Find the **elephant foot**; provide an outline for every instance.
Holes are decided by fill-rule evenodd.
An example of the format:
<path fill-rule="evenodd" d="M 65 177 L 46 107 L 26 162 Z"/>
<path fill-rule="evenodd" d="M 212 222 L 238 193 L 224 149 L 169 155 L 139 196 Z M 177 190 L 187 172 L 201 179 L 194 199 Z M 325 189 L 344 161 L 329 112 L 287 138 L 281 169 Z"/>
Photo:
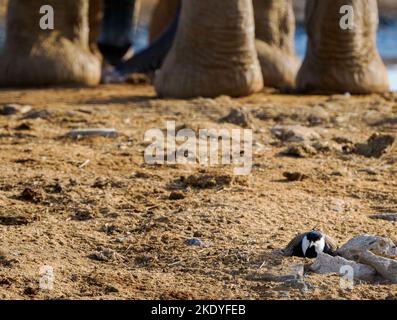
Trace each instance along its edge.
<path fill-rule="evenodd" d="M 295 88 L 295 82 L 297 73 L 299 69 L 300 63 L 299 59 L 294 55 L 284 51 L 274 46 L 271 46 L 260 40 L 256 40 L 256 48 L 263 75 L 264 86 L 277 88 L 283 90 L 291 90 Z"/>
<path fill-rule="evenodd" d="M 378 27 L 378 9 L 376 0 L 351 0 L 347 1 L 341 0 L 311 0 L 306 2 L 306 29 L 308 33 L 306 56 L 297 77 L 297 89 L 303 93 L 342 93 L 349 92 L 353 94 L 366 94 L 388 92 L 389 86 L 387 72 L 376 47 L 376 34 Z M 341 24 L 341 6 L 348 3 L 352 13 L 349 18 L 351 25 L 345 28 Z"/>
<path fill-rule="evenodd" d="M 5 50 L 0 56 L 0 86 L 34 86 L 57 85 L 95 85 L 99 83 L 101 72 L 101 63 L 90 51 L 79 48 L 67 39 L 57 39 L 57 43 L 49 42 L 35 45 L 30 52 L 16 52 L 13 50 Z"/>
<path fill-rule="evenodd" d="M 356 67 L 352 67 L 351 61 L 346 61 L 346 65 L 342 65 L 332 66 L 331 64 L 325 65 L 314 64 L 308 59 L 305 60 L 297 77 L 297 88 L 299 92 L 306 93 L 330 94 L 337 93 L 366 94 L 387 92 L 390 90 L 387 71 L 385 66 L 379 56 L 368 63 L 356 65 Z"/>
<path fill-rule="evenodd" d="M 10 0 L 8 5 L 7 28 L 6 42 L 3 50 L 0 54 L 0 86 L 33 86 L 56 85 L 94 85 L 99 83 L 101 72 L 101 65 L 99 59 L 89 50 L 89 37 L 88 18 L 89 12 L 88 1 L 84 0 L 65 1 L 49 0 L 45 1 L 41 0 Z M 48 5 L 54 17 L 54 27 L 42 26 L 40 23 L 43 16 L 41 9 L 43 5 Z M 51 16 L 50 11 L 47 15 Z"/>
<path fill-rule="evenodd" d="M 206 97 L 212 98 L 220 95 L 239 96 L 245 96 L 261 90 L 263 86 L 263 79 L 255 48 L 255 41 L 252 0 L 223 1 L 203 0 L 190 0 L 182 3 L 179 25 L 173 45 L 155 79 L 155 87 L 159 96 L 179 98 Z"/>

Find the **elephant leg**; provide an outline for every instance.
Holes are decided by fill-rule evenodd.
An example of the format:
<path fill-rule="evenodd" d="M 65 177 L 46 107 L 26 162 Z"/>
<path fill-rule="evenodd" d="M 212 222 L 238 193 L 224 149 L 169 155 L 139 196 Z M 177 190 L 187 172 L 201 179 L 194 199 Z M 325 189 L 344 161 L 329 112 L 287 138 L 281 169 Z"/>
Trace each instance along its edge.
<path fill-rule="evenodd" d="M 144 73 L 153 72 L 160 69 L 168 53 L 172 46 L 177 30 L 179 20 L 180 12 L 178 11 L 169 26 L 163 31 L 149 47 L 143 50 L 124 62 L 116 65 L 116 68 L 119 73 L 123 75 L 131 73 Z"/>
<path fill-rule="evenodd" d="M 101 25 L 103 17 L 103 0 L 90 0 L 89 3 L 89 45 L 92 52 L 100 59 L 102 59 L 102 56 L 97 46 L 97 40 L 99 36 L 100 30 Z"/>
<path fill-rule="evenodd" d="M 376 34 L 378 26 L 378 9 L 376 0 L 307 0 L 306 7 L 306 27 L 308 34 L 308 44 L 305 58 L 297 77 L 297 86 L 299 91 L 305 93 L 309 92 L 326 93 L 340 93 L 349 92 L 353 94 L 365 94 L 389 91 L 389 86 L 386 68 L 380 57 L 376 47 Z M 353 10 L 353 20 L 352 28 L 342 28 L 341 20 L 344 16 L 340 12 L 343 5 L 349 5 Z"/>
<path fill-rule="evenodd" d="M 139 5 L 140 0 L 104 0 L 104 14 L 100 34 L 97 43 L 99 49 L 107 62 L 114 65 L 120 62 L 131 48 L 133 43 L 135 8 Z"/>
<path fill-rule="evenodd" d="M 201 96 L 208 97 L 215 97 L 220 95 L 245 96 L 262 89 L 263 85 L 263 79 L 255 47 L 255 35 L 252 0 L 189 0 L 182 3 L 181 12 L 176 36 L 173 45 L 155 79 L 155 87 L 159 96 L 185 98 Z"/>
<path fill-rule="evenodd" d="M 83 85 L 94 85 L 99 82 L 101 71 L 100 62 L 91 52 L 89 48 L 88 15 L 89 6 L 87 0 L 62 1 L 56 0 L 10 0 L 8 5 L 7 28 L 5 47 L 0 54 L 0 86 L 30 86 L 76 84 Z M 48 28 L 42 28 L 41 20 L 44 16 L 40 12 L 40 8 L 45 5 L 50 5 L 54 11 L 54 29 Z"/>
<path fill-rule="evenodd" d="M 152 13 L 149 29 L 149 42 L 152 43 L 157 39 L 170 24 L 174 19 L 181 5 L 181 0 L 159 0 Z"/>
<path fill-rule="evenodd" d="M 300 62 L 295 53 L 294 41 L 295 29 L 295 18 L 293 8 L 292 0 L 253 0 L 255 20 L 256 44 L 257 51 L 262 70 L 265 86 L 273 87 L 281 89 L 291 89 L 295 87 L 296 75 L 300 66 Z"/>

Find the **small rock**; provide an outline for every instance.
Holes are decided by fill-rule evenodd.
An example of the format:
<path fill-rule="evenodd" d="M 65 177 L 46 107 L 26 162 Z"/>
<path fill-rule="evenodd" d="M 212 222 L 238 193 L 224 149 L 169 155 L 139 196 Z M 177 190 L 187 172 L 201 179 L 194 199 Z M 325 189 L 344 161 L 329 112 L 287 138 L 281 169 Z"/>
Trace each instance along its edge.
<path fill-rule="evenodd" d="M 307 175 L 300 172 L 284 172 L 283 175 L 287 180 L 288 181 L 292 182 L 297 181 L 302 181 L 308 178 L 308 176 Z"/>
<path fill-rule="evenodd" d="M 312 129 L 298 125 L 290 126 L 277 125 L 270 130 L 273 136 L 285 142 L 305 142 L 312 141 L 320 139 L 320 137 L 318 133 Z"/>
<path fill-rule="evenodd" d="M 37 110 L 34 109 L 29 111 L 21 118 L 24 120 L 33 119 L 31 120 L 38 119 L 46 119 L 50 117 L 50 113 L 46 110 L 45 109 Z"/>
<path fill-rule="evenodd" d="M 312 126 L 317 126 L 326 123 L 330 121 L 330 116 L 328 112 L 322 107 L 314 107 L 309 116 L 308 117 L 308 121 L 311 127 Z"/>
<path fill-rule="evenodd" d="M 371 168 L 362 168 L 364 169 L 360 169 L 357 171 L 367 173 L 369 175 L 370 175 L 374 176 L 378 174 L 378 173 L 375 169 Z"/>
<path fill-rule="evenodd" d="M 373 157 L 375 158 L 379 158 L 388 151 L 389 148 L 391 148 L 395 141 L 395 137 L 391 135 L 385 134 L 387 135 L 375 133 L 368 139 L 366 143 L 356 144 L 353 149 L 353 153 L 364 156 L 369 158 Z"/>
<path fill-rule="evenodd" d="M 185 194 L 181 192 L 180 192 L 175 191 L 171 192 L 169 196 L 169 200 L 181 200 L 186 198 Z"/>
<path fill-rule="evenodd" d="M 367 281 L 373 281 L 376 275 L 376 270 L 369 266 L 345 259 L 345 258 L 337 256 L 334 257 L 326 254 L 319 254 L 314 263 L 310 266 L 310 270 L 316 273 L 320 274 L 324 274 L 333 273 L 340 274 L 342 267 L 347 266 L 352 267 L 354 272 L 353 275 L 355 279 Z"/>
<path fill-rule="evenodd" d="M 308 144 L 304 143 L 299 143 L 301 144 L 295 144 L 288 146 L 286 150 L 282 151 L 282 155 L 290 156 L 295 157 L 306 158 L 317 154 L 317 150 Z"/>
<path fill-rule="evenodd" d="M 22 114 L 29 112 L 32 108 L 32 106 L 28 105 L 9 104 L 7 104 L 1 107 L 0 108 L 0 115 L 8 116 L 13 115 L 19 113 L 24 113 Z"/>
<path fill-rule="evenodd" d="M 335 199 L 332 203 L 331 208 L 332 211 L 337 212 L 343 212 L 345 208 L 345 203 L 344 201 L 339 199 Z"/>
<path fill-rule="evenodd" d="M 32 129 L 31 125 L 27 123 L 23 123 L 14 128 L 14 130 L 21 131 L 28 131 Z"/>
<path fill-rule="evenodd" d="M 94 260 L 105 262 L 109 261 L 114 259 L 116 255 L 114 251 L 110 249 L 106 248 L 99 248 L 97 252 L 92 253 L 89 257 Z"/>
<path fill-rule="evenodd" d="M 18 113 L 18 107 L 17 109 L 16 105 L 8 104 L 10 105 L 5 105 L 1 107 L 0 108 L 0 115 L 9 116 L 9 115 L 13 115 L 17 113 Z"/>
<path fill-rule="evenodd" d="M 86 221 L 90 220 L 94 218 L 94 216 L 90 211 L 86 210 L 79 210 L 74 214 L 73 219 L 79 221 Z"/>
<path fill-rule="evenodd" d="M 249 127 L 252 121 L 251 120 L 249 114 L 240 109 L 235 108 L 233 109 L 232 109 L 228 115 L 220 119 L 219 122 L 225 122 L 234 124 L 245 128 Z"/>
<path fill-rule="evenodd" d="M 203 235 L 203 233 L 199 231 L 195 231 L 193 234 L 194 239 L 195 238 L 202 237 Z"/>
<path fill-rule="evenodd" d="M 186 245 L 191 246 L 198 246 L 202 247 L 206 245 L 200 240 L 196 238 L 190 238 L 192 239 L 188 239 L 185 241 Z"/>
<path fill-rule="evenodd" d="M 359 235 L 349 240 L 348 242 L 338 249 L 338 254 L 347 259 L 354 260 L 360 252 L 370 251 L 381 256 L 392 257 L 397 257 L 397 248 L 395 244 L 389 239 L 377 236 L 363 235 Z"/>
<path fill-rule="evenodd" d="M 178 182 L 182 184 L 186 187 L 190 187 L 198 189 L 208 189 L 215 188 L 226 187 L 231 185 L 234 179 L 232 175 L 212 174 L 200 173 L 196 175 L 191 175 L 187 177 L 181 177 Z"/>
<path fill-rule="evenodd" d="M 27 217 L 23 216 L 0 216 L 0 225 L 14 226 L 18 225 L 26 225 L 30 223 L 31 221 L 32 220 Z"/>
<path fill-rule="evenodd" d="M 393 221 L 393 222 L 397 221 L 397 214 L 395 213 L 391 213 L 387 214 L 380 214 L 370 215 L 369 218 L 377 220 L 377 219 L 380 220 Z"/>
<path fill-rule="evenodd" d="M 112 128 L 91 128 L 87 129 L 75 129 L 68 133 L 68 136 L 76 139 L 84 137 L 99 137 L 114 138 L 118 137 L 118 133 L 116 129 Z"/>
<path fill-rule="evenodd" d="M 38 289 L 36 288 L 28 287 L 24 289 L 23 294 L 29 296 L 34 296 L 38 294 Z"/>
<path fill-rule="evenodd" d="M 320 152 L 324 153 L 334 151 L 341 151 L 342 149 L 340 146 L 334 143 L 325 141 L 326 142 L 321 141 L 317 141 L 313 143 L 312 146 L 317 152 Z"/>
<path fill-rule="evenodd" d="M 30 188 L 25 188 L 21 194 L 20 193 L 19 199 L 25 201 L 34 203 L 38 203 L 42 201 L 43 199 L 43 195 L 41 192 L 34 190 L 33 190 Z"/>

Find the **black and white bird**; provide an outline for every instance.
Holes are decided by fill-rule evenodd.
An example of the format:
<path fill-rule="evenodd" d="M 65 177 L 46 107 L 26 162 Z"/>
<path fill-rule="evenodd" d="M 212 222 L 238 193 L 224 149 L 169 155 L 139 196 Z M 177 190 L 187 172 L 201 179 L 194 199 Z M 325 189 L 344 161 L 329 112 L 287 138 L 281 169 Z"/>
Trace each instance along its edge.
<path fill-rule="evenodd" d="M 312 231 L 301 234 L 292 239 L 285 249 L 283 251 L 284 256 L 294 256 L 310 258 L 315 258 L 321 253 L 330 254 L 328 255 L 335 256 L 336 254 L 337 247 L 334 243 L 333 240 L 324 234 L 318 231 L 312 230 Z"/>

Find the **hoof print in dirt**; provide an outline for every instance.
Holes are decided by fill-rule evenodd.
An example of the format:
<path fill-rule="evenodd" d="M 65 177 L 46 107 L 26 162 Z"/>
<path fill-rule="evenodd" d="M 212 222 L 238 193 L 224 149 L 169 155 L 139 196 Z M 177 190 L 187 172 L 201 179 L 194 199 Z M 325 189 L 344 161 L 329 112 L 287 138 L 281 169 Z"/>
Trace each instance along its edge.
<path fill-rule="evenodd" d="M 360 143 L 355 145 L 352 151 L 356 154 L 364 156 L 370 158 L 379 158 L 389 150 L 393 145 L 395 141 L 395 136 L 375 133 L 368 139 L 366 143 Z"/>

